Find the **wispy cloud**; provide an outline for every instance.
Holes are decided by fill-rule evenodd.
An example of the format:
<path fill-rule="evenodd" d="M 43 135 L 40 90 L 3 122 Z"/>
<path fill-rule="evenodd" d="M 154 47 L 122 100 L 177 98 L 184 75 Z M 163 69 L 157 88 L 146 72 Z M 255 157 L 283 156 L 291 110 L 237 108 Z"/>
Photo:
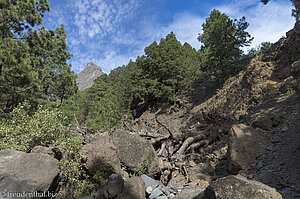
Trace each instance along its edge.
<path fill-rule="evenodd" d="M 191 44 L 194 48 L 199 49 L 201 45 L 197 40 L 198 33 L 202 32 L 202 25 L 208 16 L 203 16 L 198 13 L 187 10 L 183 10 L 174 14 L 173 18 L 166 23 L 161 21 L 159 12 L 153 11 L 153 8 L 143 7 L 145 2 L 141 0 L 66 0 L 67 7 L 60 6 L 52 7 L 52 12 L 45 18 L 48 27 L 52 29 L 59 26 L 60 23 L 64 23 L 67 34 L 67 42 L 73 57 L 70 62 L 73 66 L 72 70 L 78 73 L 84 68 L 87 62 L 91 61 L 100 66 L 104 72 L 108 73 L 114 68 L 128 63 L 130 59 L 135 59 L 138 55 L 142 55 L 144 48 L 154 41 L 158 41 L 172 31 L 182 43 L 187 42 Z M 223 5 L 212 7 L 218 9 L 233 18 L 241 18 L 243 15 L 250 24 L 248 30 L 251 35 L 255 37 L 252 47 L 259 44 L 263 41 L 268 41 L 275 42 L 289 30 L 293 27 L 294 20 L 291 16 L 291 12 L 292 6 L 284 0 L 274 0 L 265 6 L 258 1 L 248 0 L 232 0 Z"/>
<path fill-rule="evenodd" d="M 265 41 L 275 42 L 280 39 L 280 37 L 284 36 L 287 31 L 293 28 L 295 20 L 291 15 L 292 5 L 288 1 L 276 0 L 270 1 L 269 4 L 265 5 L 259 2 L 251 0 L 247 0 L 243 1 L 233 0 L 231 3 L 223 6 L 217 7 L 220 11 L 225 13 L 232 18 L 240 18 L 245 15 L 246 21 L 250 24 L 247 30 L 254 38 L 251 47 L 254 47 Z"/>
<path fill-rule="evenodd" d="M 74 8 L 76 12 L 75 17 L 75 25 L 77 26 L 80 36 L 84 37 L 88 36 L 88 37 L 92 38 L 96 35 L 101 36 L 99 37 L 104 37 L 113 32 L 117 30 L 121 23 L 125 20 L 133 16 L 134 16 L 134 11 L 138 8 L 139 4 L 139 0 L 130 0 L 125 2 L 116 0 L 76 0 Z"/>

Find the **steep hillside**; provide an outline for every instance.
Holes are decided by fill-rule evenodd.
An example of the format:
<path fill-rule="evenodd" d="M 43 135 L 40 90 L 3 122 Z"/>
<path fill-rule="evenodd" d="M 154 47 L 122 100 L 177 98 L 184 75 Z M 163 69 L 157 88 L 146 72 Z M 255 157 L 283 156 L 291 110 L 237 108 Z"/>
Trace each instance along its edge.
<path fill-rule="evenodd" d="M 278 105 L 279 102 L 283 103 L 285 101 L 296 96 L 292 91 L 293 84 L 296 84 L 295 77 L 292 76 L 293 70 L 292 64 L 300 59 L 300 44 L 299 37 L 292 31 L 287 33 L 288 37 L 281 39 L 271 47 L 268 51 L 254 59 L 247 67 L 236 76 L 231 78 L 226 82 L 221 90 L 214 96 L 199 106 L 195 107 L 192 112 L 196 114 L 199 113 L 204 112 L 208 114 L 217 114 L 223 117 L 231 117 L 237 120 L 242 119 L 248 121 L 251 117 L 255 117 L 255 113 L 261 109 L 267 109 Z M 287 93 L 288 89 L 290 91 L 288 96 Z"/>
<path fill-rule="evenodd" d="M 230 119 L 232 123 L 244 123 L 253 126 L 269 137 L 269 142 L 265 151 L 253 164 L 246 168 L 241 173 L 247 173 L 247 177 L 253 178 L 271 186 L 280 191 L 284 198 L 296 198 L 300 197 L 300 122 L 300 105 L 299 90 L 300 86 L 299 75 L 300 65 L 298 61 L 300 58 L 300 37 L 293 30 L 287 33 L 287 37 L 281 39 L 266 52 L 252 61 L 245 70 L 240 72 L 237 76 L 233 77 L 227 81 L 222 89 L 214 96 L 200 105 L 195 107 L 191 112 L 193 116 L 191 117 L 193 122 L 197 121 L 200 123 L 204 121 L 203 115 L 207 115 L 213 122 L 215 118 L 223 118 Z"/>
<path fill-rule="evenodd" d="M 147 138 L 153 145 L 159 158 L 161 173 L 160 180 L 166 184 L 175 184 L 181 180 L 180 186 L 195 184 L 196 179 L 189 175 L 194 175 L 195 169 L 199 163 L 209 163 L 214 169 L 214 175 L 201 175 L 201 179 L 209 182 L 224 175 L 240 173 L 249 178 L 258 180 L 277 189 L 285 198 L 295 198 L 300 197 L 300 134 L 300 104 L 299 91 L 300 85 L 299 76 L 300 64 L 296 61 L 300 60 L 300 37 L 293 30 L 287 33 L 287 37 L 281 39 L 266 52 L 258 56 L 242 71 L 237 75 L 227 80 L 222 89 L 218 90 L 216 94 L 209 99 L 202 96 L 210 96 L 215 92 L 213 80 L 207 85 L 207 81 L 201 82 L 195 87 L 183 95 L 178 97 L 176 103 L 169 108 L 163 107 L 159 109 L 146 111 L 140 117 L 130 124 L 124 123 L 123 128 Z M 251 128 L 250 137 L 243 142 L 253 147 L 255 152 L 246 149 L 246 155 L 253 156 L 255 160 L 236 170 L 228 168 L 232 161 L 228 147 L 234 138 L 235 125 L 241 125 L 237 127 Z M 260 151 L 255 151 L 257 140 L 263 140 L 267 138 Z M 255 142 L 251 145 L 251 139 Z M 242 153 L 239 158 L 243 158 Z"/>
<path fill-rule="evenodd" d="M 77 76 L 76 80 L 79 90 L 82 90 L 92 86 L 94 80 L 99 76 L 103 74 L 103 73 L 100 67 L 99 67 L 92 62 L 88 62 L 84 70 L 80 72 Z"/>

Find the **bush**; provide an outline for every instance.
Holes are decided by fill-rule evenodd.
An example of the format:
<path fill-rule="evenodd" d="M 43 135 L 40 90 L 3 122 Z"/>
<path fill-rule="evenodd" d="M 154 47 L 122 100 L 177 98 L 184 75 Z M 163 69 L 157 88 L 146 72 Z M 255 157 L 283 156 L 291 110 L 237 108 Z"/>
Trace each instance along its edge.
<path fill-rule="evenodd" d="M 46 109 L 41 106 L 38 109 L 34 114 L 30 115 L 30 105 L 26 102 L 13 109 L 12 118 L 0 121 L 0 150 L 9 149 L 13 149 L 21 151 L 28 152 L 35 146 L 39 145 L 46 146 L 55 146 L 61 148 L 64 152 L 63 158 L 60 161 L 60 170 L 63 177 L 61 184 L 65 189 L 65 197 L 72 198 L 79 196 L 89 183 L 85 180 L 81 180 L 80 176 L 82 169 L 81 161 L 82 157 L 79 151 L 82 145 L 83 139 L 81 135 L 72 133 L 70 130 L 69 126 L 64 125 L 64 117 L 61 112 L 56 109 Z"/>

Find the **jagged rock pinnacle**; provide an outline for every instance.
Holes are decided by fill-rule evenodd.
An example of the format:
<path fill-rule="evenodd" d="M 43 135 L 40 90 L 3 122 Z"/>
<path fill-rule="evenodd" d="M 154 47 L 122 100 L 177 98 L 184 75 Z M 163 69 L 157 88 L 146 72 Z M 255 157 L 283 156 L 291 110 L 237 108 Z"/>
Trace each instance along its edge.
<path fill-rule="evenodd" d="M 94 80 L 99 76 L 103 74 L 103 73 L 100 67 L 96 65 L 92 62 L 88 62 L 84 70 L 79 73 L 76 80 L 79 90 L 82 90 L 92 86 Z"/>

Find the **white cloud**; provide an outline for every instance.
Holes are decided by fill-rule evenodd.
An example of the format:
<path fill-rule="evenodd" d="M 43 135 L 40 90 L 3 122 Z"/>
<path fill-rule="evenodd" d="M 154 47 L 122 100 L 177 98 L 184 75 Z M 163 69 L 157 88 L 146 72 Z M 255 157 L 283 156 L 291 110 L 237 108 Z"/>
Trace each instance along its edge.
<path fill-rule="evenodd" d="M 262 3 L 254 2 L 251 0 L 240 1 L 234 0 L 230 4 L 215 8 L 228 15 L 232 18 L 240 18 L 245 15 L 246 21 L 250 24 L 247 30 L 254 38 L 251 47 L 255 47 L 264 41 L 276 42 L 288 31 L 293 28 L 295 20 L 291 15 L 292 5 L 286 1 L 279 0 L 275 0 L 271 1 L 266 5 Z"/>
<path fill-rule="evenodd" d="M 69 7 L 52 9 L 52 13 L 47 22 L 52 26 L 58 27 L 58 23 L 64 23 L 67 31 L 67 41 L 71 52 L 74 55 L 70 62 L 73 66 L 73 70 L 77 73 L 81 71 L 90 60 L 100 66 L 104 72 L 108 73 L 114 68 L 128 63 L 129 59 L 135 59 L 138 55 L 142 55 L 144 48 L 154 41 L 158 41 L 172 31 L 182 43 L 187 42 L 197 49 L 199 49 L 201 44 L 197 41 L 198 33 L 202 32 L 202 25 L 208 16 L 201 16 L 185 11 L 175 14 L 172 21 L 168 24 L 164 24 L 159 17 L 159 12 L 151 15 L 136 17 L 138 11 L 142 10 L 141 8 L 143 0 L 128 0 L 124 1 L 116 0 L 68 0 Z M 233 18 L 240 18 L 244 15 L 251 26 L 247 29 L 254 38 L 253 47 L 263 41 L 268 41 L 275 42 L 287 31 L 293 27 L 294 20 L 291 16 L 291 12 L 292 6 L 285 0 L 275 0 L 271 1 L 265 6 L 258 1 L 248 0 L 232 0 L 231 3 L 226 3 L 226 5 L 215 7 Z M 137 22 L 131 28 L 131 22 Z M 128 22 L 130 27 L 127 26 Z"/>
<path fill-rule="evenodd" d="M 74 2 L 75 22 L 74 22 L 78 29 L 81 37 L 85 37 L 87 36 L 91 38 L 95 36 L 104 37 L 118 29 L 118 26 L 125 20 L 133 16 L 134 15 L 134 11 L 138 8 L 139 4 L 139 0 L 129 0 L 125 2 L 120 1 L 104 0 L 78 0 Z"/>
<path fill-rule="evenodd" d="M 182 44 L 186 42 L 193 46 L 194 48 L 199 49 L 201 44 L 200 43 L 197 39 L 199 33 L 202 32 L 202 24 L 204 23 L 205 19 L 202 17 L 194 15 L 187 13 L 182 13 L 174 17 L 173 23 L 172 23 L 167 27 L 165 29 L 165 35 L 162 36 L 164 36 L 172 31 L 173 31 L 177 38 Z"/>

